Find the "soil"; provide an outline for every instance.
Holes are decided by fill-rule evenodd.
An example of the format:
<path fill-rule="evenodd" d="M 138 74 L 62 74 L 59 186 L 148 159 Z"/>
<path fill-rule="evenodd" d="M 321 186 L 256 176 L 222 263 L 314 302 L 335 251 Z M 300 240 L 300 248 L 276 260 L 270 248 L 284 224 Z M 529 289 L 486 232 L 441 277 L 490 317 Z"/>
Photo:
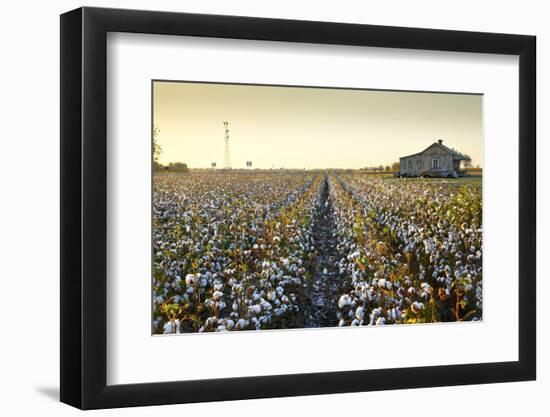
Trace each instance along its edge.
<path fill-rule="evenodd" d="M 337 262 L 336 235 L 335 230 L 333 206 L 329 193 L 328 178 L 325 176 L 322 186 L 320 203 L 317 207 L 313 223 L 313 233 L 314 243 L 317 253 L 312 270 L 313 276 L 310 294 L 310 307 L 305 322 L 305 327 L 330 327 L 337 326 L 338 321 L 336 316 L 337 308 L 339 272 Z"/>

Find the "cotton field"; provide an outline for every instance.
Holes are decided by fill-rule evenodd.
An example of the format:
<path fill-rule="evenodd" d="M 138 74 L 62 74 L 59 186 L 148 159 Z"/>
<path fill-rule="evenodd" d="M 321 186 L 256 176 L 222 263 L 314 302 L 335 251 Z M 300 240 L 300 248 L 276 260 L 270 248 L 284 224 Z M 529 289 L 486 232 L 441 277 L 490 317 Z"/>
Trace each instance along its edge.
<path fill-rule="evenodd" d="M 362 326 L 482 320 L 483 300 L 482 275 L 482 198 L 480 181 L 399 179 L 348 171 L 280 171 L 193 172 L 180 175 L 155 175 L 153 198 L 153 333 L 158 334 L 339 326 Z"/>

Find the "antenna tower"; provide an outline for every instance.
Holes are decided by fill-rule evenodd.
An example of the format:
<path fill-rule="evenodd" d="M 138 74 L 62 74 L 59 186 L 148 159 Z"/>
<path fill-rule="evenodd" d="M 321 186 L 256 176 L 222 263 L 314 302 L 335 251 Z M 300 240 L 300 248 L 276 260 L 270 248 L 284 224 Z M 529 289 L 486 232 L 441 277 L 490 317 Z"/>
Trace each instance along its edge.
<path fill-rule="evenodd" d="M 231 169 L 231 159 L 230 155 L 229 138 L 229 129 L 228 125 L 229 125 L 228 121 L 223 121 L 225 133 L 224 140 L 225 140 L 224 157 L 224 168 L 227 169 Z"/>

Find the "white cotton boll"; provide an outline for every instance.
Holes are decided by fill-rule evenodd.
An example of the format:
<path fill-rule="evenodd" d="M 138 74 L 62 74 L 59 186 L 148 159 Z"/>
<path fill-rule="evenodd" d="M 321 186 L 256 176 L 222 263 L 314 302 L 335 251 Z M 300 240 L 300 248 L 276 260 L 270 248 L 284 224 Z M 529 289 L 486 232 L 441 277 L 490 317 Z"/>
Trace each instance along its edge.
<path fill-rule="evenodd" d="M 173 326 L 172 322 L 168 322 L 164 324 L 163 328 L 163 332 L 164 334 L 168 334 L 173 333 Z"/>
<path fill-rule="evenodd" d="M 256 304 L 249 307 L 249 311 L 250 311 L 255 314 L 259 314 L 261 311 L 262 310 L 260 305 Z"/>
<path fill-rule="evenodd" d="M 164 331 L 162 332 L 165 334 L 169 334 L 173 333 L 180 334 L 180 322 L 177 318 L 176 320 L 165 323 L 163 327 Z"/>
<path fill-rule="evenodd" d="M 235 325 L 234 321 L 230 319 L 229 319 L 227 320 L 226 321 L 225 325 L 227 329 L 227 330 L 231 330 Z"/>
<path fill-rule="evenodd" d="M 347 294 L 345 294 L 341 296 L 338 302 L 338 307 L 341 309 L 347 306 L 351 305 L 352 301 L 351 297 Z"/>
<path fill-rule="evenodd" d="M 355 319 L 351 322 L 351 326 L 358 326 L 360 325 L 360 321 L 356 319 Z"/>
<path fill-rule="evenodd" d="M 386 319 L 383 317 L 379 317 L 376 321 L 376 325 L 385 325 L 386 323 Z"/>
<path fill-rule="evenodd" d="M 246 329 L 244 328 L 248 327 L 249 322 L 247 320 L 240 318 L 242 319 L 239 319 L 236 325 L 237 328 L 243 330 L 241 329 Z"/>
<path fill-rule="evenodd" d="M 220 300 L 223 296 L 224 295 L 223 292 L 219 291 L 215 291 L 213 294 L 213 299 L 216 300 Z"/>
<path fill-rule="evenodd" d="M 219 281 L 218 281 L 214 283 L 214 290 L 217 291 L 221 291 L 223 288 L 223 283 Z"/>
<path fill-rule="evenodd" d="M 343 319 L 342 318 L 339 322 L 338 326 L 340 327 L 344 327 L 346 324 L 345 320 Z"/>
<path fill-rule="evenodd" d="M 373 317 L 377 318 L 378 317 L 382 314 L 382 308 L 380 307 L 376 307 L 378 308 L 373 309 L 372 313 Z"/>
<path fill-rule="evenodd" d="M 348 256 L 348 259 L 354 259 L 360 256 L 360 252 L 358 251 L 356 251 L 352 253 Z"/>
<path fill-rule="evenodd" d="M 424 304 L 420 302 L 416 302 L 416 301 L 412 303 L 411 307 L 414 313 L 416 314 L 423 310 L 424 308 Z"/>
<path fill-rule="evenodd" d="M 208 317 L 205 322 L 206 325 L 212 327 L 216 325 L 217 325 L 218 321 L 217 318 L 212 316 L 213 317 Z"/>
<path fill-rule="evenodd" d="M 185 280 L 187 286 L 193 286 L 195 283 L 195 275 L 193 274 L 187 274 Z"/>
<path fill-rule="evenodd" d="M 388 282 L 387 280 L 386 285 L 387 290 L 391 290 L 393 286 L 391 282 L 389 280 Z"/>
<path fill-rule="evenodd" d="M 406 291 L 411 295 L 415 294 L 415 289 L 412 287 L 411 287 Z"/>
<path fill-rule="evenodd" d="M 226 327 L 222 325 L 221 325 L 217 327 L 216 332 L 224 332 L 226 331 Z"/>
<path fill-rule="evenodd" d="M 328 273 L 328 269 L 326 268 L 323 269 L 323 274 L 327 275 Z"/>
<path fill-rule="evenodd" d="M 237 303 L 235 301 L 232 305 L 232 309 L 235 311 L 237 311 L 239 307 Z"/>
<path fill-rule="evenodd" d="M 386 279 L 382 278 L 378 280 L 378 284 L 379 288 L 385 288 L 386 286 Z"/>
<path fill-rule="evenodd" d="M 194 292 L 194 288 L 191 286 L 187 288 L 186 292 L 189 294 L 193 294 Z"/>

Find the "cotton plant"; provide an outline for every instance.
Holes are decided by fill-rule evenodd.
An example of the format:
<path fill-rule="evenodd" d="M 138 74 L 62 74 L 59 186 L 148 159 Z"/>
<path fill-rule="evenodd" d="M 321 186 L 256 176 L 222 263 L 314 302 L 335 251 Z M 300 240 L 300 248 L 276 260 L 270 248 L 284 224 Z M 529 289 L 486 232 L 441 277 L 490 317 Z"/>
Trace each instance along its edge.
<path fill-rule="evenodd" d="M 302 306 L 307 286 L 306 278 L 313 249 L 311 231 L 312 208 L 317 197 L 320 177 L 310 174 L 280 174 L 223 175 L 214 174 L 180 177 L 156 177 L 154 197 L 154 264 L 153 297 L 156 332 L 223 331 L 295 327 L 303 325 Z M 174 324 L 179 319 L 179 328 Z M 178 311 L 176 315 L 167 312 Z"/>
<path fill-rule="evenodd" d="M 331 182 L 341 248 L 349 252 L 340 263 L 340 271 L 348 273 L 351 289 L 347 293 L 357 305 L 369 311 L 369 320 L 354 316 L 347 306 L 340 307 L 337 317 L 340 326 L 366 324 L 370 325 L 446 321 L 480 320 L 482 313 L 482 259 L 481 190 L 474 187 L 457 188 L 447 183 L 433 183 L 425 181 L 390 181 L 370 176 L 342 175 L 334 178 Z"/>
<path fill-rule="evenodd" d="M 220 332 L 304 327 L 310 304 L 318 249 L 314 229 L 322 208 L 330 208 L 334 227 L 334 286 L 336 293 L 332 323 L 336 326 L 353 326 L 472 320 L 482 320 L 483 295 L 482 272 L 482 223 L 481 190 L 473 186 L 461 188 L 446 182 L 386 180 L 367 175 L 343 173 L 283 172 L 279 173 L 210 173 L 155 177 L 153 209 L 153 331 L 157 333 Z M 328 199 L 324 200 L 320 194 L 325 180 L 328 185 Z"/>

